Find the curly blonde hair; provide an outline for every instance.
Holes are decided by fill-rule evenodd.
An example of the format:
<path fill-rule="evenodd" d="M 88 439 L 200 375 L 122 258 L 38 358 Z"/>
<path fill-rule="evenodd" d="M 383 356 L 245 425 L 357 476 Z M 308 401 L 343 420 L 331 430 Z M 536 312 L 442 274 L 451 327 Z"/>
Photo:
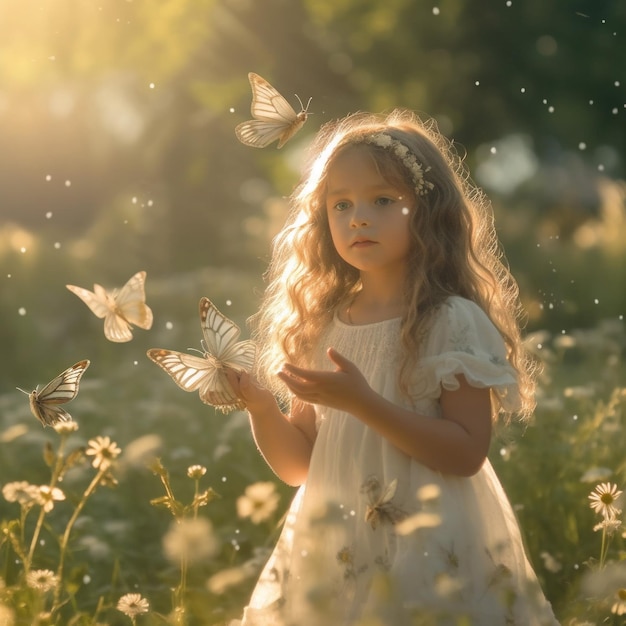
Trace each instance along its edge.
<path fill-rule="evenodd" d="M 383 178 L 414 190 L 416 211 L 412 211 L 409 223 L 411 239 L 404 293 L 405 304 L 401 327 L 401 339 L 404 355 L 399 375 L 399 387 L 408 396 L 410 375 L 419 358 L 420 345 L 435 313 L 448 297 L 456 295 L 473 301 L 487 314 L 504 339 L 509 361 L 517 373 L 521 404 L 518 414 L 524 420 L 534 410 L 535 364 L 524 348 L 520 330 L 522 315 L 517 284 L 506 265 L 495 230 L 491 206 L 487 198 L 470 180 L 468 171 L 448 140 L 440 134 L 434 120 L 422 120 L 410 111 L 398 109 L 387 115 L 356 113 L 323 125 L 310 148 L 310 159 L 290 199 L 290 209 L 285 225 L 273 242 L 273 253 L 266 277 L 268 283 L 259 312 L 251 320 L 253 335 L 260 348 L 256 372 L 259 379 L 280 398 L 288 400 L 286 389 L 275 375 L 284 361 L 308 367 L 316 344 L 338 308 L 355 296 L 361 286 L 359 272 L 340 257 L 332 242 L 325 206 L 327 174 L 337 155 L 346 147 L 357 143 L 370 151 Z M 366 139 L 381 131 L 407 147 L 424 169 L 429 184 L 428 193 L 417 194 L 412 174 L 390 150 Z M 496 395 L 492 394 L 494 419 L 505 412 Z"/>

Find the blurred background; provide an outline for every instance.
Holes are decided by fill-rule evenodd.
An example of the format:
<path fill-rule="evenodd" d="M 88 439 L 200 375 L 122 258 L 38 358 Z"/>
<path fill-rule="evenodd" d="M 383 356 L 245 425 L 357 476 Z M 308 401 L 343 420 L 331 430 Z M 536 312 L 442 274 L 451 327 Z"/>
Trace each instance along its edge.
<path fill-rule="evenodd" d="M 443 132 L 456 141 L 475 178 L 493 199 L 499 233 L 529 313 L 529 328 L 568 329 L 623 315 L 626 302 L 626 227 L 624 223 L 626 112 L 626 3 L 614 0 L 441 1 L 267 0 L 123 0 L 79 1 L 1 0 L 0 7 L 0 344 L 3 355 L 0 391 L 30 384 L 89 354 L 123 352 L 126 347 L 103 345 L 100 323 L 63 285 L 119 287 L 139 269 L 148 271 L 147 294 L 156 314 L 152 338 L 197 343 L 197 299 L 206 294 L 221 308 L 232 301 L 231 315 L 242 323 L 256 308 L 271 237 L 284 219 L 285 198 L 296 182 L 303 148 L 324 121 L 358 110 L 382 111 L 401 105 L 436 118 Z M 250 117 L 249 70 L 263 75 L 297 108 L 296 94 L 312 101 L 307 125 L 284 149 L 253 150 L 242 145 L 234 137 L 234 125 Z M 189 320 L 193 326 L 188 335 L 181 324 Z"/>
<path fill-rule="evenodd" d="M 148 505 L 162 491 L 144 463 L 153 454 L 161 456 L 178 488 L 189 491 L 186 466 L 200 462 L 208 467 L 207 481 L 223 496 L 209 512 L 224 547 L 196 580 L 202 615 L 238 614 L 258 571 L 228 596 L 206 596 L 204 576 L 250 558 L 259 545 L 271 546 L 292 490 L 280 484 L 281 504 L 269 526 L 257 527 L 238 520 L 234 501 L 253 481 L 276 480 L 255 451 L 243 413 L 224 417 L 180 390 L 145 355 L 146 348 L 199 349 L 198 300 L 205 295 L 242 327 L 257 308 L 273 235 L 280 227 L 309 140 L 325 121 L 359 110 L 384 111 L 400 105 L 433 117 L 465 157 L 474 179 L 492 197 L 499 236 L 519 285 L 537 350 L 545 337 L 562 337 L 561 351 L 576 345 L 568 369 L 552 368 L 539 397 L 541 430 L 531 429 L 518 448 L 494 446 L 495 463 L 521 516 L 535 566 L 552 599 L 568 612 L 581 561 L 596 549 L 586 485 L 580 482 L 585 463 L 625 470 L 615 432 L 601 429 L 605 414 L 620 420 L 615 404 L 597 402 L 595 395 L 623 387 L 624 316 L 626 305 L 626 5 L 623 0 L 442 0 L 430 3 L 407 0 L 0 0 L 0 353 L 0 482 L 23 479 L 45 484 L 49 471 L 41 457 L 41 446 L 56 438 L 30 415 L 27 398 L 14 388 L 32 390 L 82 358 L 92 359 L 70 410 L 81 429 L 76 443 L 107 434 L 125 449 L 118 490 L 94 504 L 81 528 L 82 539 L 99 536 L 100 553 L 87 552 L 89 581 L 81 590 L 93 607 L 99 594 L 140 590 L 166 611 L 175 574 L 162 560 L 160 545 L 170 517 Z M 283 149 L 254 150 L 237 142 L 233 128 L 250 117 L 250 70 L 268 79 L 295 107 L 312 97 L 307 124 Z M 102 323 L 64 285 L 120 287 L 137 271 L 147 270 L 146 297 L 155 314 L 151 331 L 136 330 L 130 344 L 112 344 L 103 337 Z M 546 566 L 546 550 L 561 560 L 558 568 Z M 0 514 L 14 515 L 12 507 L 0 499 Z M 586 419 L 589 429 L 571 432 Z"/>

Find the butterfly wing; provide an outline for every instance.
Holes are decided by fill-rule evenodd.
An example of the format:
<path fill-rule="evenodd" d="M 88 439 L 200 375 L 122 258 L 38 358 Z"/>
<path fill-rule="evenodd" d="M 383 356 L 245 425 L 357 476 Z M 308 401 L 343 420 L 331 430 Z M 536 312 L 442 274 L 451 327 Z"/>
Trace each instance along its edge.
<path fill-rule="evenodd" d="M 153 321 L 153 317 L 152 310 L 145 304 L 145 285 L 146 271 L 140 271 L 130 278 L 128 281 L 114 297 L 116 310 L 126 321 L 140 328 L 147 330 L 151 328 Z"/>
<path fill-rule="evenodd" d="M 216 407 L 225 412 L 239 408 L 243 408 L 243 403 L 236 397 L 214 359 L 209 354 L 202 357 L 179 352 L 162 349 L 151 349 L 146 353 L 149 358 L 167 372 L 177 385 L 182 389 L 188 392 L 199 391 L 199 395 L 202 402 Z"/>
<path fill-rule="evenodd" d="M 267 81 L 255 73 L 249 73 L 249 79 L 253 95 L 251 113 L 254 119 L 239 124 L 235 129 L 236 136 L 244 144 L 252 147 L 263 148 L 277 140 L 279 149 L 304 125 L 307 118 L 307 112 L 304 108 L 298 114 L 284 97 Z"/>
<path fill-rule="evenodd" d="M 104 318 L 104 334 L 108 340 L 119 343 L 131 341 L 132 337 L 131 324 L 147 330 L 152 326 L 153 316 L 151 309 L 145 304 L 145 282 L 146 272 L 142 271 L 134 275 L 129 280 L 119 291 L 108 292 L 98 284 L 94 284 L 94 292 L 72 285 L 66 285 L 66 287 L 84 301 L 94 314 L 100 318 Z"/>
<path fill-rule="evenodd" d="M 66 288 L 79 297 L 90 309 L 98 318 L 103 318 L 113 310 L 114 306 L 114 301 L 108 293 L 99 285 L 94 285 L 94 293 L 88 290 L 77 286 L 67 284 Z"/>
<path fill-rule="evenodd" d="M 104 330 L 105 337 L 110 341 L 118 343 L 128 342 L 133 339 L 131 325 L 121 316 L 114 312 L 112 312 L 105 317 Z"/>
<path fill-rule="evenodd" d="M 229 367 L 238 371 L 250 371 L 253 367 L 256 354 L 256 345 L 251 340 L 238 342 L 240 330 L 236 324 L 222 314 L 208 298 L 204 297 L 200 300 L 200 316 L 205 348 L 208 353 L 215 358 L 220 367 Z"/>
<path fill-rule="evenodd" d="M 145 285 L 146 271 L 140 271 L 129 279 L 119 292 L 114 292 L 112 296 L 113 308 L 105 318 L 104 329 L 105 336 L 112 342 L 126 342 L 132 340 L 132 324 L 144 329 L 151 328 L 153 321 L 152 310 L 145 304 Z"/>
<path fill-rule="evenodd" d="M 53 425 L 58 422 L 71 420 L 70 414 L 59 406 L 72 400 L 78 393 L 80 379 L 91 362 L 83 359 L 60 374 L 51 381 L 40 391 L 36 389 L 29 394 L 29 399 L 31 411 L 41 422 L 44 426 Z"/>

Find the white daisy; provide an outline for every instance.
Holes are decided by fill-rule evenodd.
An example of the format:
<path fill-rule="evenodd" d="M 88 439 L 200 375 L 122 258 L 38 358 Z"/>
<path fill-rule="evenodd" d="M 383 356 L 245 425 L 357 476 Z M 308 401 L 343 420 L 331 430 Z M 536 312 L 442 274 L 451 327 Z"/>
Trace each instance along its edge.
<path fill-rule="evenodd" d="M 610 483 L 600 483 L 588 497 L 590 501 L 590 507 L 597 513 L 602 515 L 606 519 L 613 519 L 621 513 L 621 509 L 616 506 L 616 502 L 623 492 L 617 489 L 617 485 Z"/>
<path fill-rule="evenodd" d="M 127 616 L 132 618 L 138 615 L 148 612 L 150 606 L 148 600 L 142 597 L 141 594 L 135 593 L 130 593 L 120 597 L 116 609 Z"/>

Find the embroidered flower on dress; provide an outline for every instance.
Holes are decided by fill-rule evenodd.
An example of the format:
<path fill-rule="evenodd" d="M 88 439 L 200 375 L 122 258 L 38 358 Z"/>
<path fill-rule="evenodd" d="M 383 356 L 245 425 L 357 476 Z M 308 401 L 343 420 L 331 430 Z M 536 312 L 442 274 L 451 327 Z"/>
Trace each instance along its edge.
<path fill-rule="evenodd" d="M 434 189 L 434 184 L 426 179 L 424 175 L 426 172 L 430 171 L 431 167 L 424 168 L 422 164 L 418 162 L 414 154 L 410 152 L 409 148 L 400 141 L 385 133 L 377 133 L 364 138 L 365 142 L 390 150 L 400 161 L 409 172 L 413 181 L 416 194 L 419 196 L 425 196 L 430 190 Z"/>
<path fill-rule="evenodd" d="M 337 561 L 344 569 L 343 576 L 345 580 L 356 580 L 357 577 L 368 569 L 368 564 L 362 564 L 359 568 L 355 568 L 354 557 L 354 549 L 348 546 L 343 546 L 338 552 L 336 556 Z"/>
<path fill-rule="evenodd" d="M 341 564 L 348 565 L 353 565 L 353 555 L 352 550 L 348 546 L 344 546 L 337 554 L 337 559 Z"/>

